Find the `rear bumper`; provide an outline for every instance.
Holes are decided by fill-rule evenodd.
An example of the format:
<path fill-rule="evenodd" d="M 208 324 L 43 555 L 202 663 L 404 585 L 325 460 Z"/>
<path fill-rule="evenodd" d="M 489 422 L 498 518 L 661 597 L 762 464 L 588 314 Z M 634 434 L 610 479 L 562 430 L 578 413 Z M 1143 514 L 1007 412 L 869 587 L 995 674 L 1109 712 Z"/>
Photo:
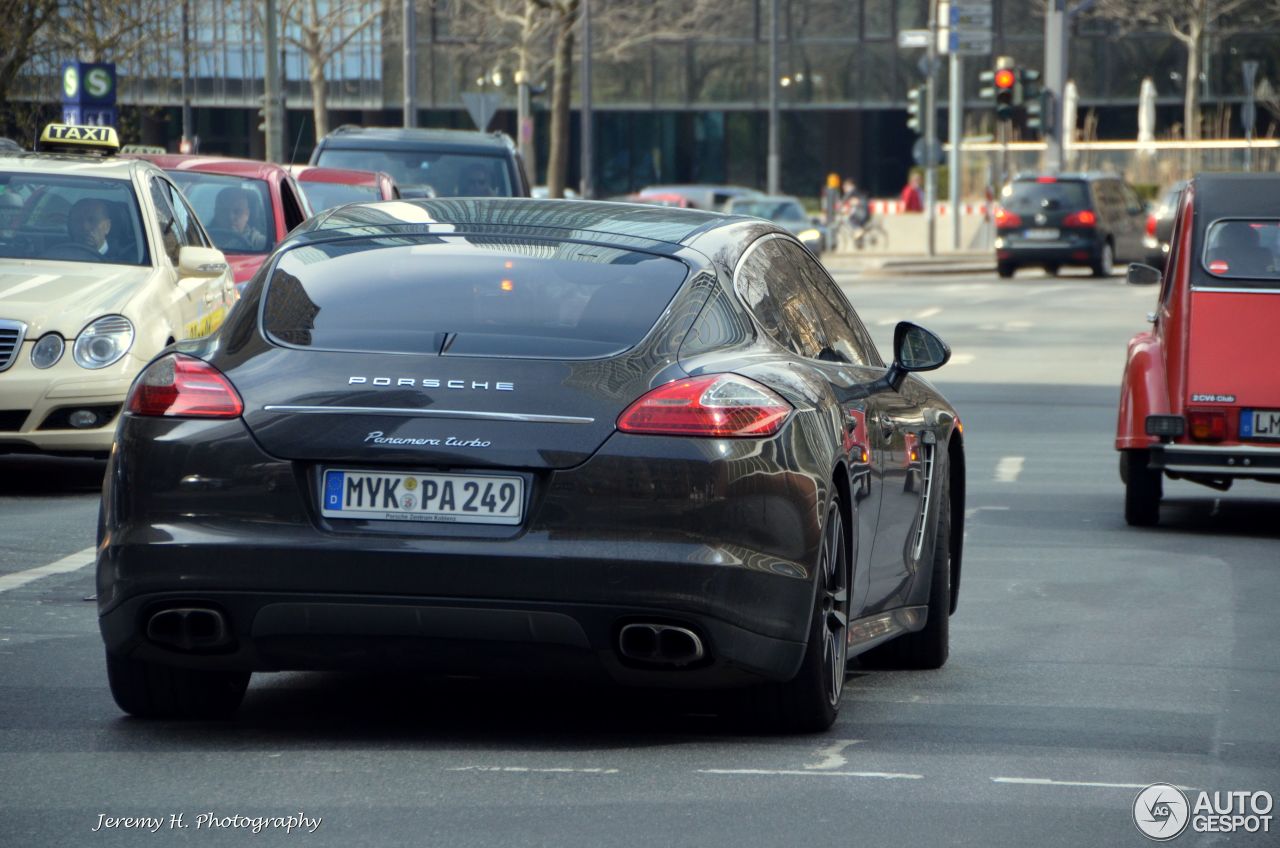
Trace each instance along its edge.
<path fill-rule="evenodd" d="M 1280 445 L 1273 447 L 1263 447 L 1246 445 L 1226 446 L 1205 446 L 1170 444 L 1152 445 L 1150 467 L 1164 471 L 1173 475 L 1230 478 L 1280 479 Z"/>
<path fill-rule="evenodd" d="M 721 688 L 793 677 L 803 660 L 805 642 L 768 637 L 710 614 L 640 606 L 294 593 L 186 592 L 136 596 L 99 619 L 107 651 L 153 662 L 190 667 L 261 671 L 392 669 L 499 679 L 527 677 L 610 681 L 623 684 L 684 688 Z M 706 650 L 706 659 L 681 667 L 640 664 L 624 658 L 617 649 L 622 625 L 641 622 L 677 625 L 696 632 Z M 183 651 L 148 640 L 145 624 L 158 610 L 194 606 L 219 610 L 230 624 L 230 642 L 218 650 Z"/>
<path fill-rule="evenodd" d="M 1064 237 L 1053 241 L 1041 241 L 1023 238 L 1011 232 L 1000 234 L 995 244 L 998 262 L 1017 265 L 1090 265 L 1100 260 L 1102 242 L 1095 233 L 1084 231 L 1078 235 L 1064 230 Z"/>
<path fill-rule="evenodd" d="M 239 420 L 202 422 L 125 418 L 107 471 L 97 583 L 101 629 L 108 651 L 171 664 L 261 670 L 410 667 L 480 675 L 538 668 L 550 674 L 574 669 L 628 683 L 674 686 L 726 686 L 793 677 L 803 656 L 815 594 L 813 572 L 821 539 L 814 506 L 824 496 L 811 476 L 794 469 L 761 476 L 749 461 L 760 447 L 748 441 L 727 442 L 712 455 L 699 442 L 615 434 L 590 460 L 573 468 L 532 472 L 526 522 L 521 527 L 345 523 L 319 517 L 318 473 L 313 464 L 278 460 L 263 452 Z M 674 669 L 630 666 L 616 650 L 619 629 L 636 621 L 688 627 L 707 645 L 707 660 Z M 216 609 L 226 617 L 232 642 L 212 652 L 178 651 L 147 638 L 147 624 L 157 611 L 173 607 Z"/>

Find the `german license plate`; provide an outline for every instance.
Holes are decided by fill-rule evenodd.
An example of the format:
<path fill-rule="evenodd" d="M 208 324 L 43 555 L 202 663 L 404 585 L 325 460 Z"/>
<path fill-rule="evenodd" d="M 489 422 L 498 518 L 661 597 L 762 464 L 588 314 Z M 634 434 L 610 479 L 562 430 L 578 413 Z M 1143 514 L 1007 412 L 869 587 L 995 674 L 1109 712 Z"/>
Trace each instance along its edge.
<path fill-rule="evenodd" d="M 1275 440 L 1280 441 L 1280 410 L 1266 410 L 1244 409 L 1241 414 L 1240 429 L 1240 435 L 1241 439 L 1266 440 Z"/>
<path fill-rule="evenodd" d="M 1032 228 L 1025 231 L 1025 238 L 1032 240 L 1055 240 L 1059 238 L 1059 230 L 1055 228 Z"/>
<path fill-rule="evenodd" d="M 321 496 L 321 512 L 325 517 L 401 521 L 494 524 L 518 525 L 523 519 L 523 478 L 514 476 L 466 474 L 410 473 L 340 469 L 324 469 Z"/>

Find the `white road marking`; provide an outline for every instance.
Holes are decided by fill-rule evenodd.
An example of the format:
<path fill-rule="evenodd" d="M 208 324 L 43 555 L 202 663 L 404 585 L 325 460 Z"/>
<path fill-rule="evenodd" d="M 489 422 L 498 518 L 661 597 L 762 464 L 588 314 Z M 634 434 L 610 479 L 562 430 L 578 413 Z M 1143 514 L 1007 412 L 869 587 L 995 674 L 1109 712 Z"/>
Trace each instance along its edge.
<path fill-rule="evenodd" d="M 932 307 L 923 310 L 915 316 L 917 320 L 923 320 L 938 314 L 942 311 L 940 307 Z"/>
<path fill-rule="evenodd" d="M 995 481 L 1000 482 L 1016 482 L 1022 470 L 1025 461 L 1025 457 L 1015 456 L 1008 456 L 1000 459 L 995 469 L 994 476 Z"/>
<path fill-rule="evenodd" d="M 877 322 L 877 326 L 892 326 L 898 324 L 898 319 L 891 318 L 889 319 L 882 319 Z"/>
<path fill-rule="evenodd" d="M 977 507 L 966 509 L 965 514 L 966 519 L 972 518 L 982 511 L 1008 511 L 1012 508 L 1008 506 L 980 506 L 982 507 Z"/>
<path fill-rule="evenodd" d="M 592 768 L 548 767 L 542 768 L 509 766 L 465 766 L 446 769 L 450 771 L 455 772 L 473 771 L 478 772 L 523 773 L 590 774 L 617 774 L 621 771 L 616 768 Z"/>
<path fill-rule="evenodd" d="M 844 777 L 921 780 L 925 777 L 921 774 L 879 772 L 845 771 L 822 771 L 754 769 L 697 769 L 697 773 L 732 776 L 807 776 Z"/>
<path fill-rule="evenodd" d="M 1075 781 L 1039 778 L 992 777 L 991 782 L 1000 784 L 1074 787 L 1095 788 L 1143 789 L 1152 784 L 1149 783 L 1118 783 L 1083 781 Z M 1176 786 L 1176 788 L 1186 791 L 1195 789 L 1194 787 L 1184 786 Z"/>
<path fill-rule="evenodd" d="M 834 744 L 818 749 L 815 754 L 824 758 L 820 762 L 813 764 L 807 764 L 803 767 L 807 770 L 824 770 L 835 769 L 847 764 L 847 758 L 841 753 L 847 748 L 860 743 L 864 740 L 852 739 L 854 740 L 837 740 Z"/>
<path fill-rule="evenodd" d="M 953 353 L 948 362 L 948 365 L 963 365 L 972 364 L 975 360 L 975 355 L 970 353 Z"/>
<path fill-rule="evenodd" d="M 1014 321 L 1009 321 L 1004 324 L 1004 329 L 1008 331 L 1023 330 L 1034 328 L 1033 322 L 1021 320 L 1012 320 Z"/>
<path fill-rule="evenodd" d="M 90 547 L 81 551 L 45 565 L 6 575 L 0 576 L 0 592 L 11 590 L 20 587 L 43 577 L 76 571 L 94 563 L 96 555 L 96 547 Z"/>

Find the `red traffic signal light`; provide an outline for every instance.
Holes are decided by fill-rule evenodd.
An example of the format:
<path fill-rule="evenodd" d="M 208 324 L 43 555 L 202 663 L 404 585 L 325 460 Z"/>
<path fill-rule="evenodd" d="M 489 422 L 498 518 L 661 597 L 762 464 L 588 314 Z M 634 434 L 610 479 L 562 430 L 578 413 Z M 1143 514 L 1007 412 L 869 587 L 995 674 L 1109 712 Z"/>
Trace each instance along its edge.
<path fill-rule="evenodd" d="M 994 76 L 994 84 L 996 88 L 1001 91 L 1007 91 L 1013 89 L 1016 82 L 1016 77 L 1015 72 L 1011 69 L 1005 68 L 997 71 Z"/>

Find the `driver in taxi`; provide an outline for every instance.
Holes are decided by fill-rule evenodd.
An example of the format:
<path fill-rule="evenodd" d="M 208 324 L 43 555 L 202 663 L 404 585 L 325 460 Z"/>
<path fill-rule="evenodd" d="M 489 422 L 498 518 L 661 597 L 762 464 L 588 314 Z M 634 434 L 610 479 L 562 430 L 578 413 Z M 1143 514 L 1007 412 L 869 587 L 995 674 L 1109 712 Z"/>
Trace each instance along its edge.
<path fill-rule="evenodd" d="M 105 202 L 97 198 L 82 198 L 73 205 L 67 214 L 67 228 L 70 241 L 55 247 L 50 251 L 49 258 L 87 259 L 106 256 L 109 246 L 107 240 L 111 227 L 111 220 Z"/>

